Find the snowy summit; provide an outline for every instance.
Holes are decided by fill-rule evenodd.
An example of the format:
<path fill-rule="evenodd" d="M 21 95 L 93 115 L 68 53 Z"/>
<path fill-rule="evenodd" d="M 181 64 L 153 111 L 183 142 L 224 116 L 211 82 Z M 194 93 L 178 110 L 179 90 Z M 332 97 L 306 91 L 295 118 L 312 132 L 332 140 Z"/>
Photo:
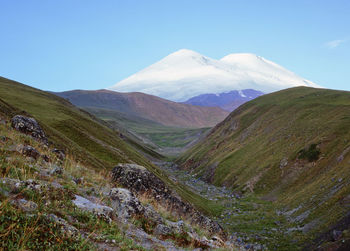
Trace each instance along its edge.
<path fill-rule="evenodd" d="M 121 92 L 141 92 L 158 96 L 167 99 L 175 101 L 184 101 L 190 98 L 201 94 L 212 93 L 221 93 L 235 90 L 252 89 L 261 91 L 267 93 L 287 88 L 298 86 L 321 87 L 313 83 L 298 76 L 292 72 L 262 57 L 252 54 L 247 53 L 231 54 L 226 56 L 219 60 L 210 58 L 193 51 L 185 49 L 182 49 L 167 56 L 161 60 L 133 75 L 123 80 L 108 89 Z"/>

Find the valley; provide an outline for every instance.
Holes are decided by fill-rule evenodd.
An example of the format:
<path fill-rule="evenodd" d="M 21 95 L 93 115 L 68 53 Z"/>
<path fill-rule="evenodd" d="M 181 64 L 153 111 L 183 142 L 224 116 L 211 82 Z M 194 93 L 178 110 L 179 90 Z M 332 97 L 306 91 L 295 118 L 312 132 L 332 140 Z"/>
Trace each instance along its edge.
<path fill-rule="evenodd" d="M 71 98 L 78 93 L 70 93 L 67 99 L 3 78 L 0 83 L 1 115 L 5 120 L 17 114 L 34 116 L 43 127 L 52 146 L 63 149 L 70 158 L 65 177 L 58 179 L 53 176 L 53 182 L 69 184 L 70 172 L 74 172 L 74 165 L 83 165 L 84 172 L 97 172 L 98 180 L 105 179 L 101 188 L 80 170 L 79 175 L 91 181 L 67 188 L 82 200 L 97 200 L 99 193 L 103 193 L 102 200 L 112 203 L 105 190 L 112 187 L 107 174 L 116 164 L 125 163 L 130 170 L 118 178 L 123 186 L 132 190 L 145 208 L 151 204 L 169 221 L 166 225 L 183 220 L 194 227 L 201 223 L 203 228 L 216 229 L 219 223 L 225 233 L 220 237 L 226 240 L 214 247 L 230 250 L 292 250 L 347 247 L 349 240 L 347 220 L 348 192 L 350 188 L 348 166 L 349 160 L 350 96 L 347 92 L 301 87 L 293 88 L 261 96 L 242 105 L 214 127 L 205 118 L 214 110 L 186 105 L 182 113 L 191 114 L 193 109 L 203 112 L 188 122 L 194 127 L 176 126 L 162 123 L 159 116 L 149 120 L 150 115 L 139 113 L 120 96 L 111 103 L 103 95 L 107 92 L 88 92 L 88 102 L 80 90 L 78 99 Z M 122 233 L 141 245 L 151 249 L 158 245 L 171 250 L 173 243 L 162 242 L 163 238 L 173 238 L 182 245 L 193 248 L 197 245 L 209 245 L 199 230 L 183 233 L 174 237 L 160 237 L 156 226 L 163 226 L 145 214 L 140 222 L 136 217 L 132 230 Z M 4 122 L 3 134 L 16 141 L 17 146 L 4 144 L 3 152 L 9 157 L 20 144 L 21 136 L 14 137 L 8 122 Z M 151 186 L 148 191 L 158 191 L 153 197 L 149 194 L 145 197 L 137 182 L 124 180 L 132 172 L 141 177 L 137 180 L 147 179 L 141 187 Z M 24 179 L 15 173 L 7 173 L 7 163 L 2 179 Z M 163 196 L 178 209 L 167 208 L 156 196 Z M 37 170 L 52 168 L 51 164 L 34 162 Z M 30 171 L 28 175 L 41 184 L 41 177 Z M 47 151 L 40 144 L 26 140 L 42 152 Z M 69 222 L 72 215 L 71 211 L 63 211 L 64 219 Z M 185 217 L 189 212 L 197 217 L 196 223 Z M 158 100 L 157 106 L 166 104 L 163 109 L 171 109 L 166 101 Z M 111 246 L 88 238 L 92 245 Z M 86 185 L 98 190 L 92 197 Z M 118 216 L 125 213 L 119 207 L 113 207 Z M 21 164 L 20 171 L 26 173 L 27 164 Z M 206 234 L 215 241 L 217 237 L 211 232 Z M 119 103 L 123 104 L 120 109 L 110 107 Z M 208 127 L 197 127 L 206 121 Z M 11 196 L 15 196 L 17 190 L 11 190 Z M 142 172 L 137 174 L 140 170 L 147 170 L 147 176 Z M 99 204 L 95 207 L 107 206 L 112 204 Z M 70 101 L 80 104 L 78 109 Z M 54 212 L 36 201 L 49 212 Z M 170 123 L 182 123 L 180 119 L 174 121 Z M 109 97 L 115 94 L 107 91 Z M 187 213 L 182 212 L 184 204 Z M 122 236 L 123 245 L 127 245 Z M 183 242 L 184 235 L 188 241 Z"/>
<path fill-rule="evenodd" d="M 139 142 L 162 156 L 150 158 L 172 181 L 185 187 L 195 194 L 215 203 L 215 207 L 205 206 L 207 211 L 231 234 L 236 245 L 254 249 L 291 250 L 301 249 L 307 245 L 314 248 L 321 243 L 325 245 L 339 245 L 330 232 L 320 241 L 316 241 L 322 229 L 328 229 L 343 219 L 347 206 L 343 204 L 343 196 L 349 188 L 344 175 L 348 175 L 346 160 L 334 163 L 334 159 L 347 158 L 349 137 L 349 93 L 337 91 L 298 87 L 260 96 L 242 105 L 212 129 L 208 128 L 182 128 L 166 126 L 144 118 L 134 117 L 104 108 L 88 107 L 83 108 L 127 135 L 130 132 Z M 202 95 L 193 100 L 208 102 L 215 97 L 208 95 Z M 339 171 L 327 172 L 328 165 L 339 165 Z M 325 203 L 326 207 L 315 208 L 313 200 Z M 346 239 L 347 227 L 335 230 L 342 233 Z M 332 215 L 325 214 L 331 207 L 333 211 Z M 174 162 L 157 162 L 165 160 Z M 317 172 L 324 173 L 321 177 Z M 323 188 L 320 192 L 318 186 Z"/>
<path fill-rule="evenodd" d="M 106 122 L 113 128 L 130 137 L 141 145 L 168 157 L 175 157 L 182 153 L 190 147 L 213 126 L 224 119 L 229 113 L 218 107 L 205 107 L 173 102 L 150 95 L 139 93 L 120 93 L 106 90 L 88 91 L 77 90 L 58 93 L 54 94 L 64 98 Z"/>
<path fill-rule="evenodd" d="M 157 165 L 163 168 L 173 181 L 180 182 L 188 187 L 195 193 L 217 203 L 221 209 L 219 214 L 215 215 L 214 219 L 220 223 L 232 236 L 231 237 L 237 246 L 242 246 L 247 249 L 260 250 L 282 250 L 298 250 L 302 245 L 303 227 L 285 215 L 280 214 L 273 203 L 262 199 L 257 196 L 252 194 L 245 196 L 230 188 L 216 186 L 208 183 L 185 171 L 180 169 L 177 165 L 169 162 L 158 162 Z"/>
<path fill-rule="evenodd" d="M 53 0 L 49 1 L 0 1 L 0 24 L 2 37 L 0 41 L 0 251 L 315 251 L 350 251 L 350 34 L 350 1 L 277 1 L 181 0 L 115 1 Z"/>

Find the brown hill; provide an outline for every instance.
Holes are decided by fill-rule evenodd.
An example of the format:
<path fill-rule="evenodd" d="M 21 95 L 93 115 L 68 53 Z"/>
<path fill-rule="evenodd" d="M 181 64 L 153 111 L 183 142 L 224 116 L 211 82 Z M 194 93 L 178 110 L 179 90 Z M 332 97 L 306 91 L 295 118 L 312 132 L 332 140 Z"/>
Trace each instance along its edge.
<path fill-rule="evenodd" d="M 173 102 L 154 96 L 142 93 L 135 92 L 131 93 L 122 93 L 106 90 L 87 91 L 85 90 L 74 90 L 54 94 L 67 99 L 72 103 L 80 107 L 93 108 L 100 108 L 117 111 L 137 118 L 146 119 L 163 125 L 170 126 L 190 128 L 194 128 L 211 127 L 222 121 L 229 113 L 217 107 L 203 107 Z"/>

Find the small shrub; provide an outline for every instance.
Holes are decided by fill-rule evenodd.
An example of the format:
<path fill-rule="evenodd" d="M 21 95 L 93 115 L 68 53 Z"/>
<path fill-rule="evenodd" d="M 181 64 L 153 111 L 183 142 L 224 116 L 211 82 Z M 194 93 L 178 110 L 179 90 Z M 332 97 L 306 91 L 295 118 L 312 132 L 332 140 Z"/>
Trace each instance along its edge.
<path fill-rule="evenodd" d="M 317 144 L 311 144 L 307 149 L 303 149 L 298 152 L 299 153 L 298 158 L 301 159 L 306 159 L 310 162 L 318 160 L 320 153 L 321 153 L 317 147 Z"/>

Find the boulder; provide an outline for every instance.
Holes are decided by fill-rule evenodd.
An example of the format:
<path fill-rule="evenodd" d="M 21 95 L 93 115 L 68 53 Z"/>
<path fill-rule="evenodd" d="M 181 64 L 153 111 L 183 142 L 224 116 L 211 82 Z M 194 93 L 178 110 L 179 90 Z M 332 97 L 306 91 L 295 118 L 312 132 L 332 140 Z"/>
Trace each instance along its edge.
<path fill-rule="evenodd" d="M 164 224 L 158 224 L 155 228 L 153 232 L 155 235 L 165 237 L 169 236 L 173 236 L 177 234 L 183 234 L 188 235 L 189 231 L 192 235 L 196 235 L 195 234 L 192 228 L 187 224 L 183 221 L 181 220 L 177 222 L 174 222 L 166 220 Z"/>
<path fill-rule="evenodd" d="M 153 234 L 157 236 L 166 237 L 172 235 L 173 233 L 172 229 L 170 227 L 163 224 L 159 224 L 154 228 L 153 233 Z"/>
<path fill-rule="evenodd" d="M 99 217 L 103 218 L 105 221 L 110 222 L 111 222 L 111 217 L 113 217 L 113 209 L 110 207 L 103 205 L 98 204 L 91 201 L 85 198 L 78 195 L 75 195 L 75 199 L 72 202 L 79 208 L 85 211 L 87 211 L 93 213 Z"/>
<path fill-rule="evenodd" d="M 222 227 L 216 222 L 203 215 L 188 203 L 183 201 L 176 193 L 171 191 L 167 185 L 159 178 L 142 166 L 134 164 L 117 164 L 112 171 L 112 180 L 118 184 L 123 186 L 135 193 L 149 197 L 155 200 L 170 211 L 181 217 L 187 218 L 189 220 L 194 224 L 196 224 L 206 229 L 209 233 L 218 235 L 225 240 L 227 237 Z"/>
<path fill-rule="evenodd" d="M 13 201 L 12 200 L 12 205 L 13 204 L 20 209 L 25 212 L 31 212 L 35 211 L 38 207 L 38 206 L 35 202 L 24 200 L 26 199 L 18 199 Z"/>
<path fill-rule="evenodd" d="M 13 128 L 21 132 L 31 136 L 47 145 L 48 144 L 48 140 L 44 132 L 38 123 L 34 118 L 32 118 L 20 115 L 15 115 L 11 120 L 11 124 Z"/>
<path fill-rule="evenodd" d="M 29 157 L 31 157 L 35 159 L 36 160 L 40 157 L 40 153 L 33 147 L 29 145 L 25 145 L 27 146 L 23 146 L 22 150 L 21 148 L 21 153 L 26 156 Z"/>
<path fill-rule="evenodd" d="M 132 192 L 126 189 L 122 188 L 112 188 L 109 194 L 110 197 L 112 202 L 112 207 L 117 215 L 117 217 L 125 221 L 126 221 L 132 217 L 142 215 L 144 215 L 145 210 L 143 206 L 138 199 L 134 196 Z"/>

